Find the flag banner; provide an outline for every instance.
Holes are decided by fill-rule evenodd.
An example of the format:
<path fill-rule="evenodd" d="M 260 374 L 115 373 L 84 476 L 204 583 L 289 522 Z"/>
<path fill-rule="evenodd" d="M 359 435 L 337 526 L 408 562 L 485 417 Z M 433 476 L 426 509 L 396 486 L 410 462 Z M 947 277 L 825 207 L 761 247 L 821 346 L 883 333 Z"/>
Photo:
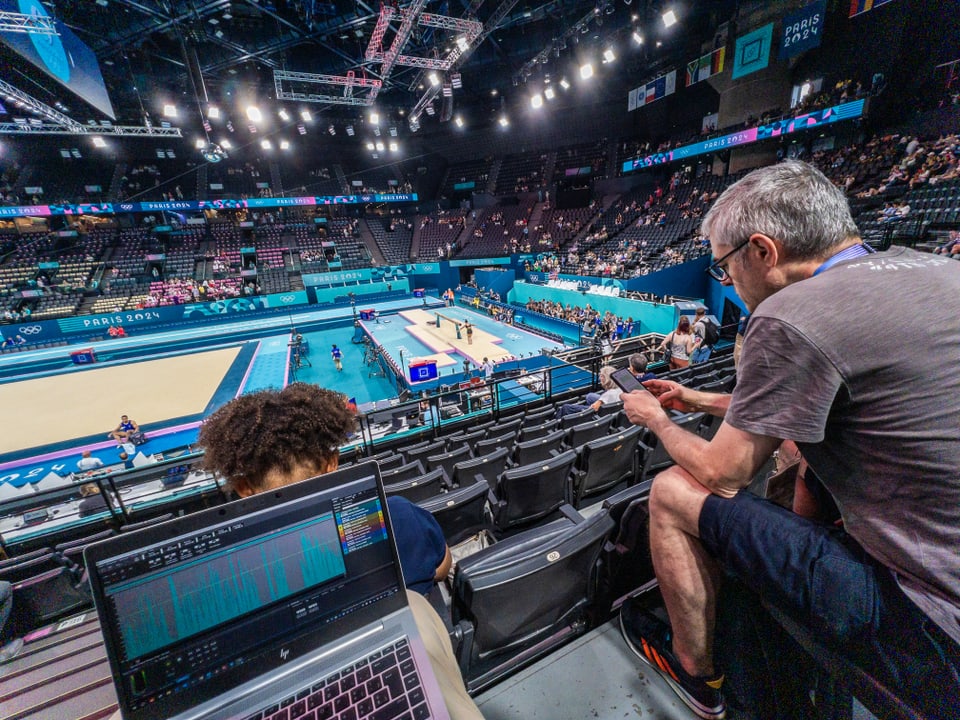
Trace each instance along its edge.
<path fill-rule="evenodd" d="M 628 96 L 628 112 L 631 112 L 637 109 L 637 96 L 640 89 L 634 89 L 629 91 Z"/>
<path fill-rule="evenodd" d="M 636 88 L 628 93 L 628 112 L 639 108 L 674 93 L 676 89 L 676 69 L 657 78 L 643 86 Z"/>
<path fill-rule="evenodd" d="M 676 89 L 676 79 L 677 71 L 673 70 L 664 76 L 665 82 L 664 96 L 674 94 Z"/>
<path fill-rule="evenodd" d="M 711 53 L 704 55 L 697 59 L 687 64 L 686 75 L 686 87 L 706 79 L 723 71 L 725 58 L 725 47 L 721 47 Z"/>
<path fill-rule="evenodd" d="M 849 17 L 853 17 L 860 14 L 864 13 L 891 2 L 891 0 L 851 0 L 850 3 Z"/>
<path fill-rule="evenodd" d="M 737 39 L 732 74 L 734 80 L 768 67 L 773 34 L 773 23 L 770 23 Z"/>
<path fill-rule="evenodd" d="M 810 49 L 818 47 L 821 43 L 826 13 L 826 0 L 818 0 L 784 17 L 780 43 L 779 60 L 786 60 Z"/>

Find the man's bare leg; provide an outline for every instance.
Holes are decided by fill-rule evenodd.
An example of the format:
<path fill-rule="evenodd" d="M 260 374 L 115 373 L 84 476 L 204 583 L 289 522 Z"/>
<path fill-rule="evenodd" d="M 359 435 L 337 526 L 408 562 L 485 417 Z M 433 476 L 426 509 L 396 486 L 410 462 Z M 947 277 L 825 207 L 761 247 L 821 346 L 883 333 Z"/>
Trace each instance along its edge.
<path fill-rule="evenodd" d="M 714 675 L 713 656 L 713 641 L 716 611 L 716 597 L 720 579 L 720 567 L 706 552 L 699 540 L 699 516 L 709 492 L 686 471 L 675 466 L 657 475 L 652 486 L 649 503 L 651 552 L 655 571 L 670 620 L 673 637 L 673 651 L 687 673 L 696 676 L 710 676 Z"/>

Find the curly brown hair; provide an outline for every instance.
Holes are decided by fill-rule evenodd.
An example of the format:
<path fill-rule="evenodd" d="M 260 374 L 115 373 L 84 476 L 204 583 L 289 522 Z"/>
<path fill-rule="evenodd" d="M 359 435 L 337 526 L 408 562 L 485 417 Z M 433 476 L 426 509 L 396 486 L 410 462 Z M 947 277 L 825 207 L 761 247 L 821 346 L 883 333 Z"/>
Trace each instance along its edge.
<path fill-rule="evenodd" d="M 288 473 L 296 466 L 325 467 L 332 458 L 338 457 L 338 450 L 355 426 L 355 417 L 343 394 L 304 383 L 294 383 L 281 390 L 265 390 L 238 397 L 220 408 L 206 419 L 201 426 L 198 441 L 205 451 L 203 466 L 234 483 L 240 482 L 258 492 L 266 475 L 272 471 Z"/>

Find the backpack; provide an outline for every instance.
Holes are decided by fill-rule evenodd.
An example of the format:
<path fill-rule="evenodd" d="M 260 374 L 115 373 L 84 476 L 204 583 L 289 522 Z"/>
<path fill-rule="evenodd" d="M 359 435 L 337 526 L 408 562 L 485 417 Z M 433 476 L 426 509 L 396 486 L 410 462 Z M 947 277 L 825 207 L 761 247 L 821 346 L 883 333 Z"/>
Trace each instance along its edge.
<path fill-rule="evenodd" d="M 711 347 L 717 343 L 719 339 L 719 332 L 717 326 L 712 321 L 705 317 L 702 320 L 704 331 L 703 345 L 706 347 Z"/>

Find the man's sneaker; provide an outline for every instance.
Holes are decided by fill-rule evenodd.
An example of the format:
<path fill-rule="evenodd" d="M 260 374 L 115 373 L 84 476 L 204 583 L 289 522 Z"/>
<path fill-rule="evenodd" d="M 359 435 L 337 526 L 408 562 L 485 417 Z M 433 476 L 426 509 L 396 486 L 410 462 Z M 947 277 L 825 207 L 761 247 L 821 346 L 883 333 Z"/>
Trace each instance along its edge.
<path fill-rule="evenodd" d="M 724 676 L 708 677 L 695 677 L 686 673 L 672 652 L 672 634 L 669 626 L 650 613 L 638 607 L 635 599 L 629 599 L 621 606 L 620 619 L 621 631 L 627 644 L 636 655 L 661 675 L 680 698 L 696 715 L 707 720 L 720 720 L 726 716 L 726 707 L 721 691 Z"/>

